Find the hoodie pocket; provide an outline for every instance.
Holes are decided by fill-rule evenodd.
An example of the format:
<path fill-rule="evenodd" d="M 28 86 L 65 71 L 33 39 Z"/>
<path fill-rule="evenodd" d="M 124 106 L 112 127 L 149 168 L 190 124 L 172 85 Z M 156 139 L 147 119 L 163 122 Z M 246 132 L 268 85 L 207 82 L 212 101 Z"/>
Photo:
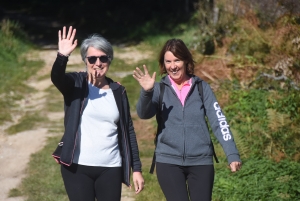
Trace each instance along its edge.
<path fill-rule="evenodd" d="M 200 125 L 195 126 L 191 125 L 185 127 L 185 155 L 189 157 L 205 156 L 213 154 L 211 152 L 211 142 L 209 132 Z"/>
<path fill-rule="evenodd" d="M 157 152 L 169 155 L 182 156 L 184 149 L 184 141 L 183 130 L 183 126 L 177 125 L 173 125 L 172 124 L 171 129 L 164 129 L 160 135 L 159 136 L 158 141 Z"/>

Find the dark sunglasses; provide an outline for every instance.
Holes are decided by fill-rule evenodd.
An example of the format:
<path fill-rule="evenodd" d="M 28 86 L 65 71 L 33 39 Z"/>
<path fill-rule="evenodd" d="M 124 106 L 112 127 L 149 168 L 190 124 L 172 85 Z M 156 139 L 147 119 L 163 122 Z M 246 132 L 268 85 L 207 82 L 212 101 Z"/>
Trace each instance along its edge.
<path fill-rule="evenodd" d="M 95 56 L 85 57 L 87 58 L 89 63 L 91 64 L 95 64 L 97 60 L 98 57 L 99 59 L 102 63 L 107 63 L 108 62 L 110 57 L 105 55 L 101 55 L 103 56 Z"/>

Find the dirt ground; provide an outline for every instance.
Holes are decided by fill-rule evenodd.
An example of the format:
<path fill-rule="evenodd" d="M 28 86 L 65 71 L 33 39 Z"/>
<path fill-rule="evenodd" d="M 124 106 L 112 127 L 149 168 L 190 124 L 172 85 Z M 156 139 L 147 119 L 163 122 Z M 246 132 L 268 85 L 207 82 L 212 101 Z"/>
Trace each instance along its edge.
<path fill-rule="evenodd" d="M 3 131 L 10 126 L 16 124 L 26 110 L 36 110 L 38 111 L 44 108 L 47 103 L 46 97 L 47 93 L 45 90 L 52 85 L 49 77 L 52 65 L 57 53 L 55 50 L 46 50 L 33 53 L 28 57 L 32 59 L 39 58 L 45 60 L 45 65 L 34 75 L 27 81 L 23 83 L 35 88 L 36 92 L 29 94 L 27 98 L 18 102 L 18 108 L 13 109 L 19 111 L 16 115 L 13 116 L 13 122 L 7 123 L 1 126 L 0 127 L 0 165 L 1 169 L 0 174 L 0 201 L 23 201 L 27 198 L 21 197 L 15 197 L 9 198 L 8 195 L 10 189 L 17 188 L 21 181 L 26 176 L 24 172 L 30 159 L 30 155 L 42 149 L 46 142 L 47 137 L 53 135 L 48 132 L 48 128 L 41 127 L 36 129 L 22 132 L 12 135 L 8 135 Z M 130 189 L 123 185 L 122 197 L 121 201 L 134 201 L 134 188 Z M 71 54 L 68 64 L 70 65 L 83 64 L 79 54 Z M 63 110 L 62 112 L 50 113 L 47 114 L 50 120 L 63 119 Z M 43 80 L 39 80 L 40 77 L 46 77 Z M 75 69 L 74 70 L 80 71 L 84 69 Z M 135 124 L 139 124 L 138 122 L 134 122 Z"/>

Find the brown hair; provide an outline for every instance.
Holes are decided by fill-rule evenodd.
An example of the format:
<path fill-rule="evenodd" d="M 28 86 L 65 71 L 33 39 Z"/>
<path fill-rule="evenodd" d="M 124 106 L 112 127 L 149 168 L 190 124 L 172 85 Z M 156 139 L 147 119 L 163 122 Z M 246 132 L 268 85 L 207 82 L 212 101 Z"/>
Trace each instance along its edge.
<path fill-rule="evenodd" d="M 195 61 L 193 59 L 192 55 L 186 46 L 184 42 L 180 39 L 171 39 L 167 41 L 160 52 L 158 60 L 159 62 L 160 74 L 162 75 L 167 73 L 166 69 L 164 65 L 164 56 L 167 51 L 168 51 L 172 52 L 174 56 L 183 61 L 186 65 L 186 72 L 188 75 L 192 75 L 194 72 L 194 65 Z"/>

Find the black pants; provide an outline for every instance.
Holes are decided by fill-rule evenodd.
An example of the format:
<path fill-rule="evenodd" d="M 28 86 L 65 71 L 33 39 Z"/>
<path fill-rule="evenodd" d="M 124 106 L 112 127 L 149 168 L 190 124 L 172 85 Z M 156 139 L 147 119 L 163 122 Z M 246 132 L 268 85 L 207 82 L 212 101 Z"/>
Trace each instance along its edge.
<path fill-rule="evenodd" d="M 70 201 L 95 201 L 95 197 L 98 201 L 120 201 L 121 197 L 122 179 L 122 167 L 97 167 L 80 165 L 76 164 L 73 164 L 69 167 L 61 164 L 61 172 L 65 187 Z"/>
<path fill-rule="evenodd" d="M 211 201 L 212 191 L 214 179 L 214 169 L 213 165 L 189 166 L 182 166 L 156 162 L 156 171 L 158 180 L 161 188 L 167 200 L 168 201 Z"/>

